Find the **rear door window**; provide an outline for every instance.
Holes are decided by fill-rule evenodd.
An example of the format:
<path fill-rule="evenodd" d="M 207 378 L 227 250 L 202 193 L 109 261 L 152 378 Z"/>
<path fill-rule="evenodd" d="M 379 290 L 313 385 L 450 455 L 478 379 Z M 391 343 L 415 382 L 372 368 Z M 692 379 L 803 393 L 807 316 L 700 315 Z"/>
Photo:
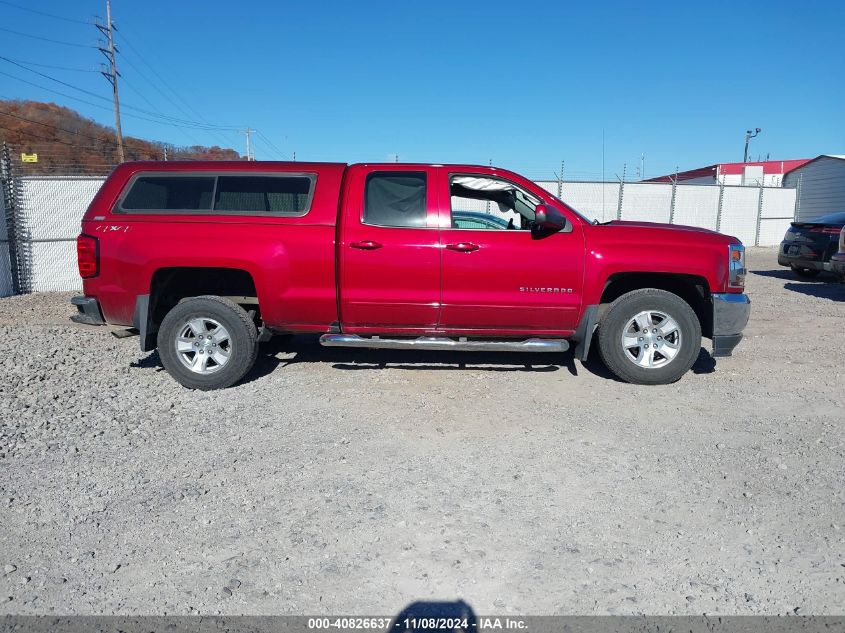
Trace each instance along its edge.
<path fill-rule="evenodd" d="M 367 177 L 365 196 L 364 223 L 373 225 L 389 227 L 426 227 L 427 221 L 426 194 L 426 172 L 392 172 L 374 172 Z"/>
<path fill-rule="evenodd" d="M 143 176 L 135 179 L 130 190 L 121 202 L 121 209 L 128 211 L 160 211 L 164 210 L 185 211 L 211 211 L 215 180 L 214 176 Z"/>

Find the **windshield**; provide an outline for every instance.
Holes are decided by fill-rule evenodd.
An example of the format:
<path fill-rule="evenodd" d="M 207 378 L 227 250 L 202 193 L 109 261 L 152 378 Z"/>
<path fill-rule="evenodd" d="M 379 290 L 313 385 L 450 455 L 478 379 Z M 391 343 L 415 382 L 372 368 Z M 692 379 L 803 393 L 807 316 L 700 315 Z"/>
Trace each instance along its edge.
<path fill-rule="evenodd" d="M 845 224 L 845 212 L 841 212 L 837 213 L 833 213 L 818 217 L 809 221 L 810 223 L 823 224 L 828 224 L 841 225 Z"/>

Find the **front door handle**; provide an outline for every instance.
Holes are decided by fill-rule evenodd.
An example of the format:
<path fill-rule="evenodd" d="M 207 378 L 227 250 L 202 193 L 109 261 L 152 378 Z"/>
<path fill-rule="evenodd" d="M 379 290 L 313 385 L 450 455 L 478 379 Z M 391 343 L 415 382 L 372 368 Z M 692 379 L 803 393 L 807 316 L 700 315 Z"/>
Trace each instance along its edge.
<path fill-rule="evenodd" d="M 459 243 L 446 244 L 446 249 L 461 252 L 472 252 L 478 250 L 479 246 L 473 243 L 463 242 Z"/>
<path fill-rule="evenodd" d="M 375 250 L 382 247 L 382 244 L 371 240 L 364 240 L 350 243 L 350 247 L 362 250 Z"/>

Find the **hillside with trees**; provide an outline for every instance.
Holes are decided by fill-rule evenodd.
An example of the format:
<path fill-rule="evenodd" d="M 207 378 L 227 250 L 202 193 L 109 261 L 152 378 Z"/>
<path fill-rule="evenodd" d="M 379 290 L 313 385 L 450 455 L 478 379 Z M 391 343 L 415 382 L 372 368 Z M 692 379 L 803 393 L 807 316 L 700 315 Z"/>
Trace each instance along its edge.
<path fill-rule="evenodd" d="M 22 174 L 107 174 L 117 162 L 117 145 L 114 129 L 101 125 L 68 108 L 51 103 L 19 100 L 0 100 L 0 144 L 6 143 L 9 147 L 15 169 Z M 199 146 L 179 147 L 165 143 L 124 136 L 125 160 L 164 160 L 166 151 L 167 160 L 242 160 L 238 152 L 229 148 Z M 21 154 L 38 154 L 37 163 L 22 161 Z"/>

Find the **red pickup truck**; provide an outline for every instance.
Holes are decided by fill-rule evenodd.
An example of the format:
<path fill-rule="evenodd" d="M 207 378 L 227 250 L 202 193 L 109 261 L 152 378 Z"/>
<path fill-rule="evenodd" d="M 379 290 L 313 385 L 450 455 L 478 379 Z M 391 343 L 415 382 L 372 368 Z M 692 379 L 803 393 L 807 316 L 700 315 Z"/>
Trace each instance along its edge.
<path fill-rule="evenodd" d="M 73 297 L 80 323 L 129 325 L 139 331 L 141 351 L 158 349 L 164 368 L 184 386 L 199 389 L 223 388 L 238 382 L 253 366 L 259 343 L 275 334 L 316 333 L 323 345 L 373 348 L 534 352 L 564 352 L 574 343 L 577 357 L 585 361 L 594 335 L 605 363 L 618 378 L 638 384 L 666 384 L 681 378 L 699 356 L 702 335 L 712 339 L 714 356 L 731 355 L 749 318 L 749 300 L 744 294 L 745 249 L 737 239 L 699 228 L 637 222 L 594 223 L 533 182 L 504 169 L 466 165 L 297 163 L 293 162 L 135 162 L 117 167 L 84 213 L 77 249 L 85 296 Z"/>

